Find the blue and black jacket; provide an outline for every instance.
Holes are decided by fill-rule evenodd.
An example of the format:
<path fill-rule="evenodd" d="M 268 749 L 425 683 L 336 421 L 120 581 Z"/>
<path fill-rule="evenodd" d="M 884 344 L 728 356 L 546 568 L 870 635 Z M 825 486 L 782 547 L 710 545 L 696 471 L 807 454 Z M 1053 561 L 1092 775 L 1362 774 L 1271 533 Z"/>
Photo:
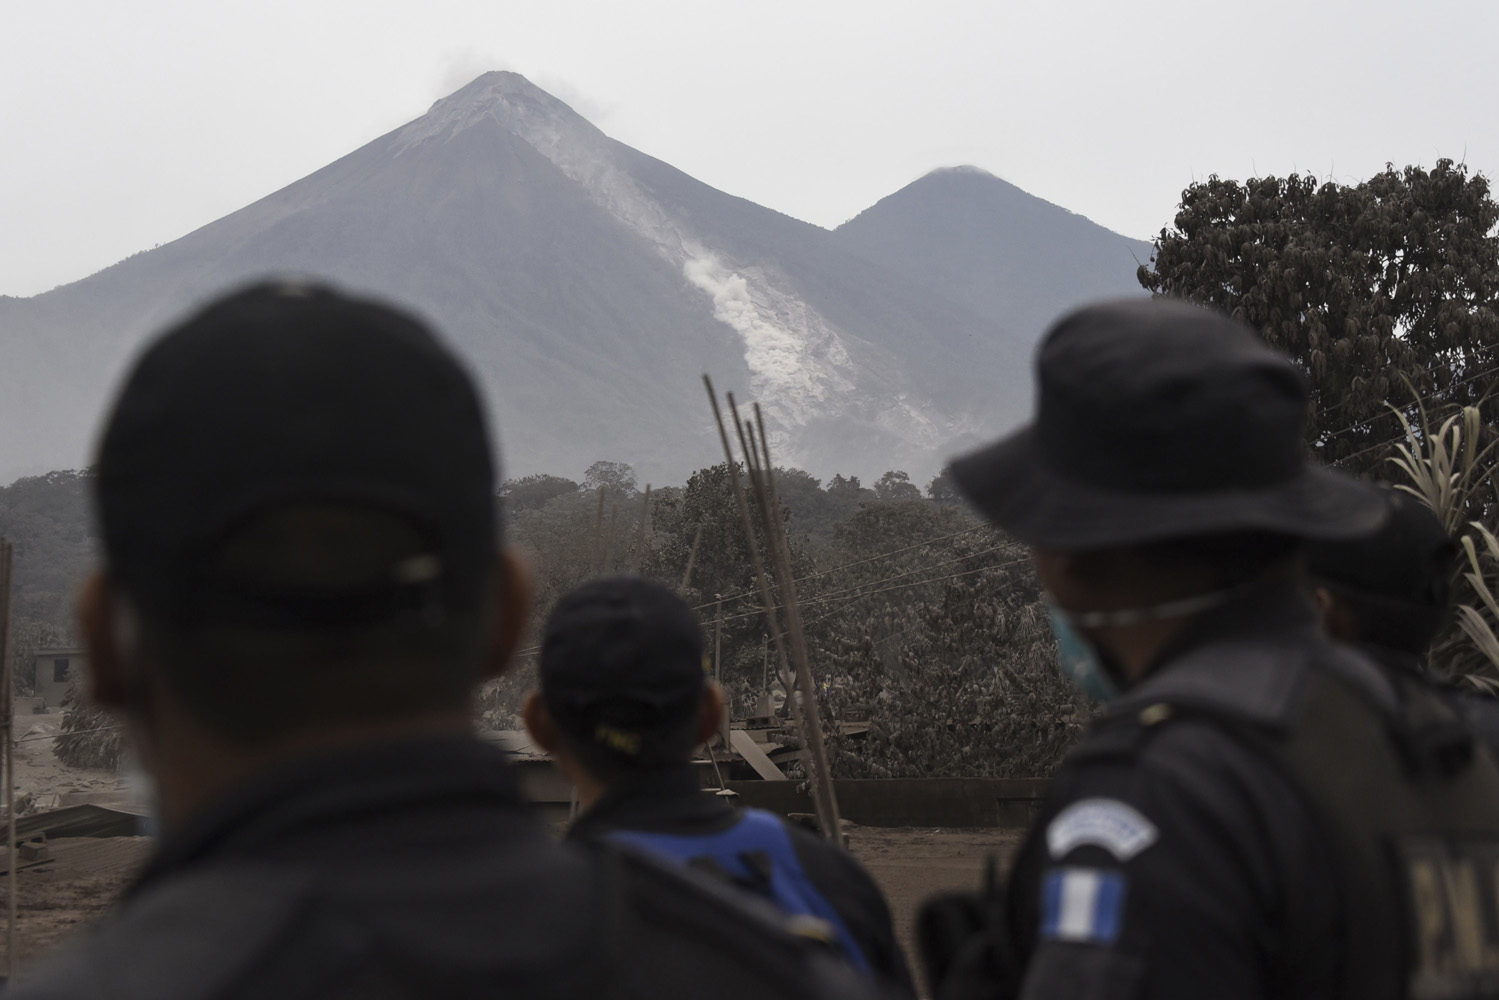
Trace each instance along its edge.
<path fill-rule="evenodd" d="M 911 977 L 895 937 L 888 906 L 871 876 L 851 855 L 817 835 L 763 810 L 743 809 L 702 790 L 693 771 L 683 768 L 638 775 L 625 786 L 612 788 L 573 824 L 568 839 L 605 841 L 630 847 L 720 877 L 773 902 L 788 914 L 815 917 L 831 928 L 832 943 L 854 967 L 912 992 Z"/>

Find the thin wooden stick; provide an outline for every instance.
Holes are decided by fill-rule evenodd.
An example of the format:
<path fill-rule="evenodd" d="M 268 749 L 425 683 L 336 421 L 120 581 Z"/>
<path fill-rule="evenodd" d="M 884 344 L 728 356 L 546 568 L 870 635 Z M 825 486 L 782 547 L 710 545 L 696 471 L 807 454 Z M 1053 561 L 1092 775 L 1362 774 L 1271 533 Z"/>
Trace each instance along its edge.
<path fill-rule="evenodd" d="M 825 836 L 841 843 L 841 821 L 827 756 L 815 684 L 812 675 L 791 566 L 789 541 L 786 535 L 784 523 L 779 516 L 780 507 L 761 409 L 756 402 L 753 407 L 763 459 L 763 475 L 770 508 L 777 516 L 766 524 L 770 535 L 768 541 L 779 580 L 782 599 L 791 641 L 791 652 L 798 682 L 811 720 L 806 734 L 815 768 L 814 782 L 821 787 L 832 829 L 825 829 Z"/>
<path fill-rule="evenodd" d="M 726 398 L 736 426 L 736 434 L 740 443 L 742 454 L 746 455 L 746 477 L 750 483 L 752 493 L 755 499 L 755 510 L 760 514 L 762 524 L 767 516 L 766 500 L 759 472 L 756 449 L 745 441 L 745 426 L 739 420 L 733 393 L 727 393 Z M 800 703 L 792 696 L 795 689 L 785 637 L 773 612 L 776 606 L 770 606 L 769 620 L 776 640 L 778 674 L 792 708 L 793 721 L 800 734 L 801 728 Z M 754 538 L 753 526 L 747 528 L 748 537 Z M 759 555 L 757 541 L 753 543 L 757 559 Z M 767 581 L 766 595 L 770 593 Z"/>
<path fill-rule="evenodd" d="M 789 674 L 784 643 L 775 611 L 776 606 L 770 590 L 769 581 L 758 546 L 748 500 L 738 474 L 738 465 L 734 458 L 717 398 L 709 377 L 705 373 L 703 377 L 717 425 L 728 468 L 728 472 L 740 508 L 746 540 L 756 578 L 768 629 L 773 640 L 787 684 L 788 699 L 792 704 L 793 719 L 800 729 L 800 710 L 795 698 L 790 697 Z"/>
<path fill-rule="evenodd" d="M 5 804 L 7 835 L 7 860 L 8 866 L 7 889 L 6 984 L 13 984 L 16 964 L 17 916 L 17 868 L 15 794 L 14 684 L 11 654 L 11 621 L 10 617 L 13 552 L 12 545 L 0 537 L 0 661 L 0 682 L 3 686 L 4 728 Z"/>
<path fill-rule="evenodd" d="M 810 686 L 800 684 L 800 673 L 787 658 L 785 644 L 780 647 L 782 675 L 798 730 L 806 749 L 811 791 L 819 826 L 827 839 L 841 841 L 841 828 L 835 802 L 831 797 L 832 788 L 825 764 L 825 754 L 820 758 L 817 751 L 822 747 L 820 725 L 814 691 L 809 697 Z M 788 634 L 795 594 L 787 589 L 790 582 L 789 557 L 783 570 L 779 547 L 780 509 L 774 495 L 772 477 L 767 463 L 761 461 L 761 450 L 756 444 L 754 425 L 740 419 L 733 396 L 728 394 L 729 409 L 735 420 L 751 481 L 758 501 L 768 549 L 782 599 L 782 609 L 787 612 Z"/>

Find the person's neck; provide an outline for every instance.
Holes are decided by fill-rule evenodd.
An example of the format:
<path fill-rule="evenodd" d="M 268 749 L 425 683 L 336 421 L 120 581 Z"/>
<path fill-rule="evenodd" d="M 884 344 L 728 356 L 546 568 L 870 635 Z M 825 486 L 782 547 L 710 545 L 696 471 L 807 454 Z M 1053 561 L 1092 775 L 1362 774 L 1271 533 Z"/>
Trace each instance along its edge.
<path fill-rule="evenodd" d="M 1147 675 L 1155 665 L 1160 655 L 1177 636 L 1196 616 L 1190 615 L 1175 618 L 1157 619 L 1124 626 L 1107 626 L 1092 630 L 1091 638 L 1103 649 L 1107 650 L 1129 684 L 1134 684 Z"/>
<path fill-rule="evenodd" d="M 153 776 L 162 823 L 169 829 L 258 774 L 304 759 L 338 751 L 412 739 L 466 735 L 473 731 L 468 711 L 429 713 L 409 719 L 331 725 L 312 730 L 294 732 L 267 742 L 243 746 L 210 732 L 194 720 L 183 718 L 173 725 L 156 725 L 150 739 L 146 762 Z"/>

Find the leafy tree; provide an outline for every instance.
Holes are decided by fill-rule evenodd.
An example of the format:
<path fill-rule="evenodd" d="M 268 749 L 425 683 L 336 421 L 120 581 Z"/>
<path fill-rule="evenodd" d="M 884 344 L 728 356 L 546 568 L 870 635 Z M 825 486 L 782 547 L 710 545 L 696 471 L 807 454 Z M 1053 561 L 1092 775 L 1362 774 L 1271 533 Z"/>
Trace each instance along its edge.
<path fill-rule="evenodd" d="M 636 474 L 629 464 L 610 461 L 596 461 L 586 470 L 582 489 L 589 491 L 604 490 L 611 499 L 616 499 L 632 496 L 638 492 Z"/>
<path fill-rule="evenodd" d="M 863 487 L 857 476 L 844 477 L 835 473 L 825 487 L 828 503 L 828 512 L 834 522 L 842 522 L 852 515 L 861 503 L 874 499 L 873 491 Z"/>
<path fill-rule="evenodd" d="M 921 490 L 910 482 L 909 476 L 905 471 L 891 470 L 883 474 L 873 487 L 873 491 L 877 499 L 883 501 L 914 499 L 921 500 Z"/>
<path fill-rule="evenodd" d="M 945 468 L 930 481 L 926 488 L 926 496 L 936 503 L 947 505 L 955 505 L 963 502 L 963 498 L 958 489 L 956 482 L 949 469 Z"/>
<path fill-rule="evenodd" d="M 1247 322 L 1300 363 L 1310 377 L 1315 401 L 1308 441 L 1326 461 L 1343 460 L 1358 469 L 1376 468 L 1402 430 L 1386 402 L 1414 417 L 1419 393 L 1436 409 L 1479 401 L 1489 393 L 1499 356 L 1499 211 L 1485 177 L 1443 158 L 1433 169 L 1391 167 L 1362 183 L 1344 185 L 1303 176 L 1253 178 L 1242 184 L 1214 176 L 1185 190 L 1172 228 L 1162 230 L 1149 266 L 1139 268 L 1139 282 L 1150 291 L 1210 304 Z M 1492 420 L 1499 412 L 1490 402 L 1484 415 Z"/>
<path fill-rule="evenodd" d="M 959 508 L 918 500 L 863 505 L 837 532 L 844 569 L 827 573 L 817 595 L 809 600 L 809 619 L 826 618 L 813 638 L 815 669 L 826 692 L 825 707 L 835 721 L 868 721 L 872 730 L 861 745 L 835 738 L 835 772 L 845 777 L 986 776 L 1045 776 L 1078 736 L 1089 707 L 1056 671 L 1054 643 L 1024 548 Z"/>
<path fill-rule="evenodd" d="M 777 467 L 774 471 L 777 493 L 788 514 L 788 524 L 791 531 L 818 537 L 828 537 L 836 520 L 834 504 L 822 488 L 821 481 L 803 470 Z"/>
<path fill-rule="evenodd" d="M 97 560 L 98 548 L 90 515 L 88 494 L 91 472 L 69 470 L 22 478 L 0 489 L 0 535 L 14 543 L 14 585 L 12 615 L 16 620 L 28 620 L 65 630 L 72 629 L 72 606 L 83 578 Z"/>
<path fill-rule="evenodd" d="M 524 510 L 539 509 L 556 497 L 577 494 L 580 484 L 566 478 L 545 474 L 534 474 L 517 479 L 508 479 L 501 484 L 500 493 L 509 512 Z"/>

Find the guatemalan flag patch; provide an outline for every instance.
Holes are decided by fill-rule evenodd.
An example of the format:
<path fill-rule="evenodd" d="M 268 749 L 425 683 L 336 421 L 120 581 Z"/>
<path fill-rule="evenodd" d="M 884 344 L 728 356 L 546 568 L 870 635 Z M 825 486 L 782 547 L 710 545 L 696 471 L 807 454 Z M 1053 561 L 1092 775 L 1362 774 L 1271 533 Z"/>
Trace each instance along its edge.
<path fill-rule="evenodd" d="M 1047 870 L 1042 879 L 1042 912 L 1041 935 L 1043 940 L 1076 942 L 1109 945 L 1117 941 L 1121 928 L 1127 878 L 1120 872 L 1092 868 L 1066 867 Z"/>

